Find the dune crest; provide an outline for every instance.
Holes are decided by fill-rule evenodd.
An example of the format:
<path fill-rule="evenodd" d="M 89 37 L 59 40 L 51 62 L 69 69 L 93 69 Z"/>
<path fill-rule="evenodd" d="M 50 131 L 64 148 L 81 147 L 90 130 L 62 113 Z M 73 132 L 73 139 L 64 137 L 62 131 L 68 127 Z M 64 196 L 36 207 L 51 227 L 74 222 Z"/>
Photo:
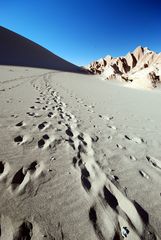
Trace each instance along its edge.
<path fill-rule="evenodd" d="M 71 72 L 85 72 L 83 69 L 59 57 L 41 46 L 26 38 L 16 33 L 5 28 L 0 26 L 0 54 L 1 52 L 0 61 L 0 65 L 8 65 L 19 66 L 34 67 L 51 69 L 64 71 Z"/>

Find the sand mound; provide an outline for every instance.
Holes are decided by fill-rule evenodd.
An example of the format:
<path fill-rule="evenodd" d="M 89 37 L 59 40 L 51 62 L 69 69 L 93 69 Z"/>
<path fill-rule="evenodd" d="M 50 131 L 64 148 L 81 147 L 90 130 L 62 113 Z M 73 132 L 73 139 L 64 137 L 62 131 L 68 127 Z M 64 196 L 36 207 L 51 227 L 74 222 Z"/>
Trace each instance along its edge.
<path fill-rule="evenodd" d="M 64 71 L 77 72 L 85 72 L 84 70 L 73 64 L 57 56 L 51 52 L 37 44 L 26 38 L 21 36 L 20 35 L 2 27 L 0 27 L 0 65 L 7 65 L 20 66 L 35 67 L 52 69 Z"/>

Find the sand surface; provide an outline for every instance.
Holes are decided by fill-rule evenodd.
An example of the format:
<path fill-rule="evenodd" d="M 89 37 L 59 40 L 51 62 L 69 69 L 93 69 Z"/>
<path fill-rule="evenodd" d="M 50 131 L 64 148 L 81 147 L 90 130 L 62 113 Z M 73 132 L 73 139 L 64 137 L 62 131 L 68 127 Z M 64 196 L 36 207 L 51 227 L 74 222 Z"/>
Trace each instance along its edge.
<path fill-rule="evenodd" d="M 29 68 L 25 67 L 0 66 L 0 240 L 37 240 L 48 239 L 55 240 L 93 240 L 97 239 L 110 240 L 126 239 L 131 240 L 141 239 L 150 240 L 161 239 L 161 157 L 160 153 L 161 139 L 161 134 L 159 130 L 161 126 L 161 96 L 159 91 L 146 91 L 126 88 L 118 83 L 103 81 L 97 76 L 91 76 L 50 70 Z"/>

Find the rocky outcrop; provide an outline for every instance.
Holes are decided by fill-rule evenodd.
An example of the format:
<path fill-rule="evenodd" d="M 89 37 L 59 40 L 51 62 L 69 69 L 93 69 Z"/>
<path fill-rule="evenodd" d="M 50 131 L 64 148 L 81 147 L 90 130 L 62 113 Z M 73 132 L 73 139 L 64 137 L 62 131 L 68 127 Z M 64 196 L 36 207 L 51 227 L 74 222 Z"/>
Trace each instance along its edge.
<path fill-rule="evenodd" d="M 157 85 L 160 81 L 160 77 L 157 75 L 156 74 L 153 70 L 152 73 L 151 71 L 148 75 L 148 78 L 152 84 L 152 85 L 154 88 L 158 86 Z"/>
<path fill-rule="evenodd" d="M 87 66 L 85 67 L 92 73 L 101 75 L 103 79 L 112 80 L 118 79 L 123 81 L 130 82 L 132 82 L 131 83 L 136 81 L 138 83 L 140 78 L 140 82 L 143 82 L 142 79 L 148 82 L 148 86 L 149 86 L 149 82 L 151 87 L 157 87 L 161 80 L 161 53 L 157 54 L 157 53 L 146 48 L 139 46 L 132 52 L 130 52 L 125 56 L 113 58 L 112 56 L 107 56 L 98 60 L 93 62 Z"/>

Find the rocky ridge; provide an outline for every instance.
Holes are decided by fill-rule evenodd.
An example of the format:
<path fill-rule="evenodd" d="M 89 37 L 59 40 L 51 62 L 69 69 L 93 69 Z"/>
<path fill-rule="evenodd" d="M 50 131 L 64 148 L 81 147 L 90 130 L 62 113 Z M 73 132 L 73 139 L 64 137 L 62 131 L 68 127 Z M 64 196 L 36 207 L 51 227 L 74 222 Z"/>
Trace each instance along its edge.
<path fill-rule="evenodd" d="M 95 61 L 94 61 L 85 67 L 87 69 L 92 73 L 101 75 L 102 78 L 106 80 L 115 80 L 115 79 L 124 81 L 132 83 L 132 85 L 137 85 L 146 87 L 150 87 L 154 88 L 158 86 L 161 80 L 161 53 L 157 54 L 156 52 L 150 50 L 146 47 L 144 47 L 138 46 L 133 52 L 129 52 L 126 56 L 118 57 L 113 57 L 108 55 L 104 58 L 99 59 Z"/>

